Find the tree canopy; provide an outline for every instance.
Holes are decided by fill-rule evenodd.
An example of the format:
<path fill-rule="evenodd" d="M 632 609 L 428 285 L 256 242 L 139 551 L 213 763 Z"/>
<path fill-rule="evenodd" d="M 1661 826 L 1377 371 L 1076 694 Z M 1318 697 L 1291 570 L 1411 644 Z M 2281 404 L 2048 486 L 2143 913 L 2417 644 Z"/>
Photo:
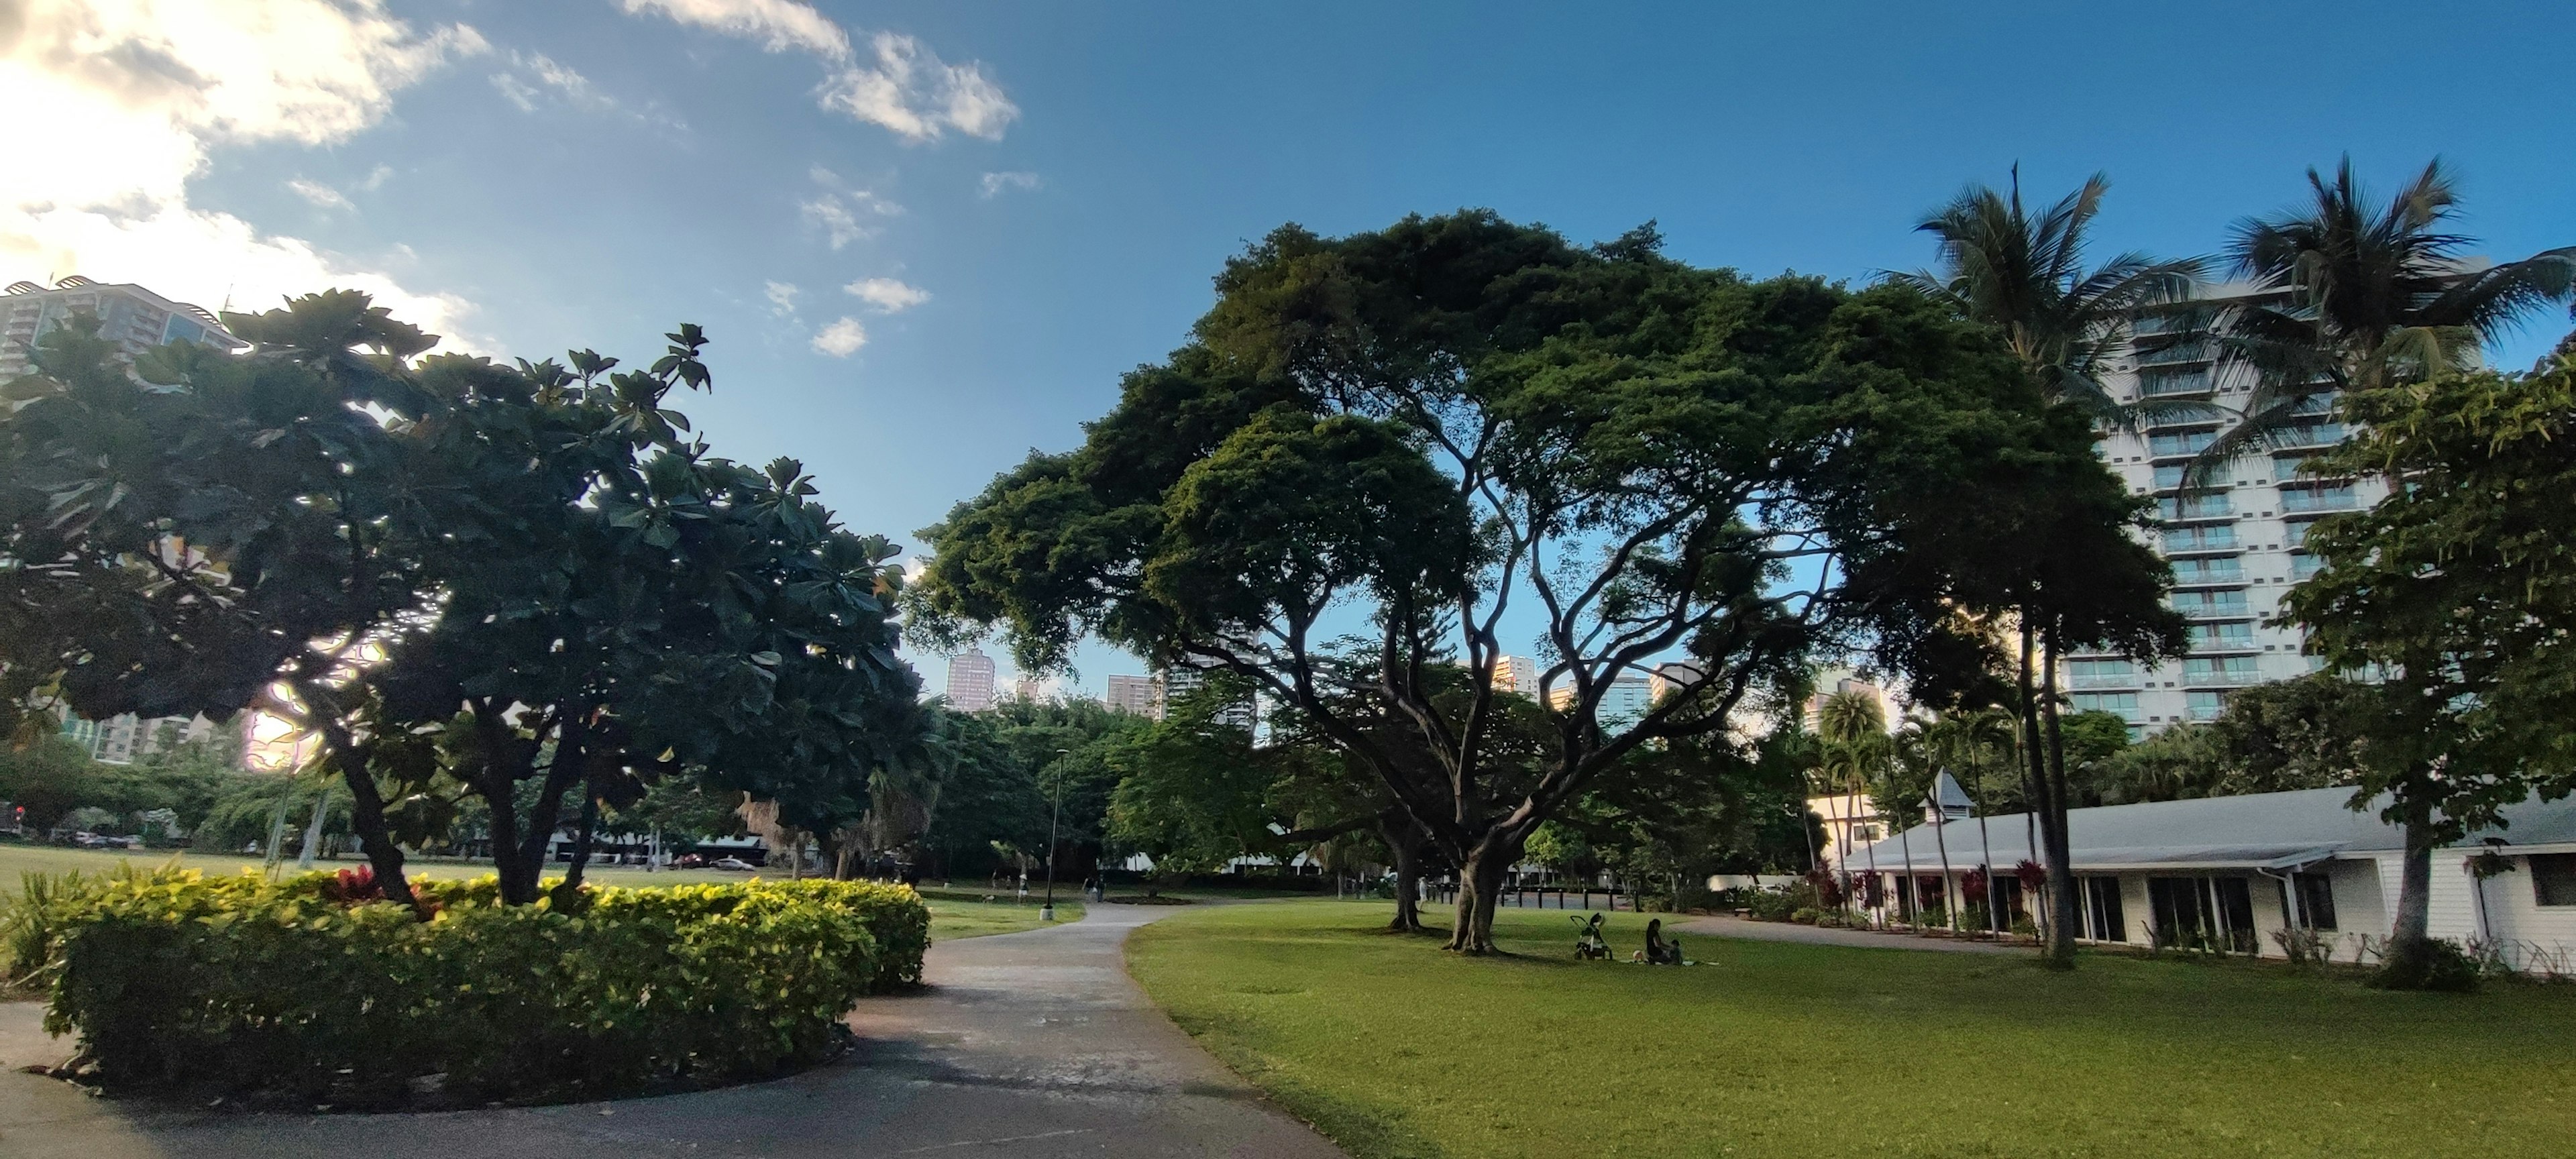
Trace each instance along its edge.
<path fill-rule="evenodd" d="M 1985 634 L 1959 621 L 1960 601 L 1991 607 L 1999 589 L 1967 568 L 2021 530 L 1962 516 L 1982 496 L 2026 489 L 2033 474 L 2095 483 L 2131 507 L 2094 459 L 2084 418 L 2054 411 L 1993 333 L 1904 286 L 1855 292 L 1797 276 L 1758 282 L 1665 259 L 1650 229 L 1590 248 L 1483 212 L 1462 212 L 1333 240 L 1285 226 L 1228 263 L 1190 345 L 1126 377 L 1119 403 L 1073 452 L 1036 454 L 923 534 L 936 552 L 918 588 L 917 622 L 933 637 L 1002 629 L 1024 669 L 1056 666 L 1086 633 L 1161 662 L 1193 662 L 1236 671 L 1370 769 L 1470 881 L 1453 934 L 1458 949 L 1481 950 L 1498 877 L 1534 829 L 1640 745 L 1721 732 L 1729 713 L 1824 650 L 1871 650 L 1930 689 L 1969 684 L 1998 661 Z M 1508 614 L 1532 616 L 1548 663 L 1538 707 L 1549 736 L 1535 762 L 1495 761 L 1497 666 Z M 1599 712 L 1614 680 L 1683 656 L 1698 677 L 1623 731 L 1604 728 Z"/>

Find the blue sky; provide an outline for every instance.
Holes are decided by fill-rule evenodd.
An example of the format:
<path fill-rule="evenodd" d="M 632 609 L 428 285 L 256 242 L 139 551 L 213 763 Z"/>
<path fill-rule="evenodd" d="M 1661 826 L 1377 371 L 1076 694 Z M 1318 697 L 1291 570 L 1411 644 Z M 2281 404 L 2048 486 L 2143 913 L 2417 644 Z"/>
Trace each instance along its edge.
<path fill-rule="evenodd" d="M 803 458 L 851 526 L 904 540 L 1035 447 L 1064 448 L 1113 400 L 1119 372 L 1168 352 L 1209 299 L 1209 275 L 1241 244 L 1291 219 L 1328 233 L 1372 228 L 1408 212 L 1485 206 L 1592 240 L 1656 219 L 1678 258 L 1764 274 L 1791 269 L 1853 280 L 1929 258 L 1910 223 L 1971 179 L 1999 181 L 2016 160 L 2033 194 L 2055 196 L 2098 169 L 2115 181 L 2099 244 L 2169 254 L 2215 252 L 2234 218 L 2290 205 L 2305 169 L 2348 152 L 2382 190 L 2439 154 L 2463 180 L 2470 231 L 2499 259 L 2576 242 L 2576 92 L 2530 64 L 2532 50 L 2576 42 L 2576 6 L 2559 4 L 1753 5 L 881 4 L 768 0 L 140 0 L 128 14 L 39 0 L 16 44 L 0 43 L 0 94 L 71 110 L 0 183 L 0 281 L 76 272 L 238 309 L 326 283 L 366 285 L 481 351 L 540 357 L 573 345 L 649 359 L 671 322 L 698 321 L 713 334 L 714 395 L 682 403 L 725 455 Z M 2525 364 L 2564 328 L 2554 315 L 2496 357 Z M 1084 659 L 1083 687 L 1137 663 L 1097 653 Z"/>

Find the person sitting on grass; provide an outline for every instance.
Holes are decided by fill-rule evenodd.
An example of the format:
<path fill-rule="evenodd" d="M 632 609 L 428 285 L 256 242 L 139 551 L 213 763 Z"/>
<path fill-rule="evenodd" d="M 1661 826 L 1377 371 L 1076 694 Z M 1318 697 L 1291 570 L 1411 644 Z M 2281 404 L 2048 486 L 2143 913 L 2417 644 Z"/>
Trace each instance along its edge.
<path fill-rule="evenodd" d="M 1683 960 L 1678 939 L 1667 940 L 1662 935 L 1660 918 L 1650 920 L 1647 927 L 1645 948 L 1632 956 L 1632 961 L 1639 961 L 1649 964 L 1682 965 Z"/>

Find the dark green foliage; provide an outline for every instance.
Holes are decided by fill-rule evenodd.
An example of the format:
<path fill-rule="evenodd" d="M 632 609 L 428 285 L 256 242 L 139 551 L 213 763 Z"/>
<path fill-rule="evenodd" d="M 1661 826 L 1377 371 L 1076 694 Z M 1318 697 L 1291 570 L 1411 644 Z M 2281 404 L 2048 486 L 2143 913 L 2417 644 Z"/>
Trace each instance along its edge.
<path fill-rule="evenodd" d="M 2361 780 L 2361 743 L 2377 703 L 2370 689 L 2333 674 L 2318 673 L 2232 692 L 2219 716 L 2210 723 L 2177 724 L 2092 766 L 2080 779 L 2079 792 L 2102 804 L 2223 796 L 2352 785 Z"/>
<path fill-rule="evenodd" d="M 1160 663 L 1192 662 L 1240 674 L 1378 782 L 1444 859 L 1473 878 L 1454 944 L 1486 949 L 1478 918 L 1525 839 L 1635 748 L 1714 731 L 1752 691 L 1797 678 L 1815 651 L 1872 650 L 1927 688 L 1972 685 L 1997 657 L 1960 615 L 1962 562 L 2013 553 L 2027 529 L 1957 518 L 2044 481 L 2115 500 L 2100 545 L 2055 529 L 2072 549 L 2141 550 L 2118 533 L 2130 503 L 2092 456 L 2084 422 L 2055 415 L 1995 336 L 1919 293 L 1890 286 L 1855 292 L 1797 276 L 1756 283 L 1664 259 L 1650 227 L 1594 248 L 1474 210 L 1332 239 L 1284 226 L 1228 264 L 1190 346 L 1127 377 L 1119 403 L 1072 453 L 1036 455 L 924 533 L 934 551 L 910 622 L 933 639 L 1003 631 L 1025 669 L 1056 667 L 1086 632 Z M 1506 609 L 1535 603 L 1563 706 L 1529 706 L 1544 743 L 1523 746 L 1492 683 Z M 1626 728 L 1604 728 L 1598 712 L 1613 679 L 1683 652 L 1701 667 L 1695 694 Z M 1785 594 L 1793 560 L 1830 560 L 1840 585 Z"/>
<path fill-rule="evenodd" d="M 30 832 L 43 833 L 51 830 L 71 810 L 93 804 L 98 765 L 80 745 L 57 735 L 44 735 L 22 748 L 0 743 L 0 801 L 7 801 L 26 810 L 25 820 Z"/>
<path fill-rule="evenodd" d="M 0 693 L 9 709 L 55 696 L 86 716 L 205 713 L 220 719 L 256 701 L 306 727 L 351 799 L 351 820 L 388 891 L 405 897 L 401 846 L 447 837 L 467 800 L 477 803 L 511 902 L 532 902 L 547 840 L 560 826 L 586 833 L 603 810 L 636 803 L 655 779 L 678 774 L 774 802 L 785 825 L 821 833 L 859 822 L 880 802 L 883 772 L 931 768 L 916 676 L 894 653 L 895 546 L 841 529 L 795 461 L 755 468 L 711 456 L 667 396 L 709 386 L 700 329 L 683 324 L 648 370 L 627 371 L 590 350 L 512 367 L 466 356 L 419 357 L 436 342 L 350 291 L 331 291 L 226 322 L 252 349 L 241 357 L 180 343 L 144 354 L 129 377 L 87 321 L 49 331 L 35 353 L 39 372 L 9 386 L 25 404 L 1 422 L 0 558 L 57 560 L 46 568 L 0 568 L 0 630 L 12 643 Z M 382 654 L 348 679 L 347 657 Z"/>
<path fill-rule="evenodd" d="M 503 906 L 497 879 L 417 882 L 417 894 L 439 912 L 426 924 L 402 906 L 372 902 L 359 872 L 311 874 L 270 885 L 255 877 L 212 878 L 173 869 L 53 894 L 47 914 L 51 1029 L 76 1030 L 103 1083 L 361 1106 L 399 1105 L 414 1097 L 416 1080 L 443 1075 L 436 1102 L 547 1101 L 765 1076 L 815 1060 L 837 1045 L 838 1020 L 856 998 L 917 980 L 927 939 L 928 910 L 907 888 L 829 881 L 585 890 L 575 906 Z"/>

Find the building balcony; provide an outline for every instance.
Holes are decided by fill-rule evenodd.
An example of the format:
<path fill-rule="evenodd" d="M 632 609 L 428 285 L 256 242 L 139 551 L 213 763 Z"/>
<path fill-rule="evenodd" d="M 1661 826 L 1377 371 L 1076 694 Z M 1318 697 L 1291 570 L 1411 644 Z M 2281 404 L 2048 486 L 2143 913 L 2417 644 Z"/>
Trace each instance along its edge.
<path fill-rule="evenodd" d="M 2224 568 L 2189 569 L 2179 568 L 2175 570 L 2172 586 L 2178 588 L 2243 586 L 2247 582 L 2245 574 L 2240 568 L 2231 566 Z"/>
<path fill-rule="evenodd" d="M 2241 551 L 2241 545 L 2234 535 L 2232 527 L 2215 527 L 2166 532 L 2161 538 L 2161 552 L 2169 557 L 2204 556 L 2216 554 L 2232 554 Z"/>
<path fill-rule="evenodd" d="M 2078 674 L 2068 676 L 2068 686 L 2073 689 L 2082 690 L 2101 689 L 2122 690 L 2135 689 L 2140 686 L 2142 675 L 2136 672 L 2116 674 Z"/>
<path fill-rule="evenodd" d="M 2280 492 L 2280 507 L 2284 516 L 2328 513 L 2357 510 L 2361 507 L 2358 497 L 2350 487 L 2320 489 L 2286 488 Z"/>
<path fill-rule="evenodd" d="M 2220 669 L 2194 672 L 2187 670 L 2183 673 L 2180 682 L 2185 688 L 2220 688 L 2241 687 L 2262 683 L 2263 679 L 2258 671 L 2247 669 Z"/>
<path fill-rule="evenodd" d="M 2231 501 L 2227 495 L 2200 495 L 2189 497 L 2169 497 L 2158 500 L 2159 519 L 2168 523 L 2231 519 L 2235 517 Z"/>
<path fill-rule="evenodd" d="M 2349 431 L 2342 424 L 2330 422 L 2314 422 L 2282 429 L 2273 435 L 2270 441 L 2274 451 L 2300 451 L 2331 447 L 2344 441 Z"/>
<path fill-rule="evenodd" d="M 2250 619 L 2252 614 L 2248 605 L 2242 601 L 2226 602 L 2177 601 L 2171 607 L 2187 620 L 2227 620 Z"/>
<path fill-rule="evenodd" d="M 2156 435 L 2149 439 L 2148 453 L 2152 460 L 2176 460 L 2187 459 L 2198 455 L 2214 443 L 2216 436 L 2214 432 L 2202 431 L 2184 435 Z"/>

